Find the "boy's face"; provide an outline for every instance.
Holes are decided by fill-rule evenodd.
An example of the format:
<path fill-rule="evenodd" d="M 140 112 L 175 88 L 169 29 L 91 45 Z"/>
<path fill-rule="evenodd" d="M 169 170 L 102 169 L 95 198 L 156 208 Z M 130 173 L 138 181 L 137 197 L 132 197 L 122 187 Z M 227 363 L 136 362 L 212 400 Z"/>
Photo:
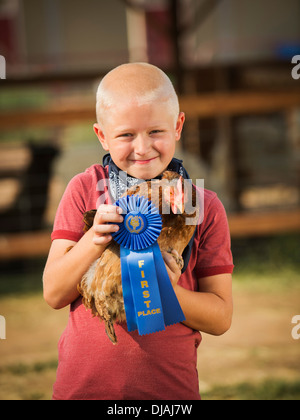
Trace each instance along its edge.
<path fill-rule="evenodd" d="M 136 178 L 145 179 L 151 179 L 156 177 L 162 173 L 168 166 L 174 156 L 176 144 L 180 139 L 185 117 L 184 113 L 180 113 L 175 126 L 173 116 L 164 102 L 159 102 L 151 103 L 140 106 L 134 103 L 119 103 L 114 106 L 112 110 L 106 111 L 106 118 L 103 125 L 95 124 L 94 130 L 102 145 L 105 150 L 110 152 L 113 161 L 121 170 Z"/>

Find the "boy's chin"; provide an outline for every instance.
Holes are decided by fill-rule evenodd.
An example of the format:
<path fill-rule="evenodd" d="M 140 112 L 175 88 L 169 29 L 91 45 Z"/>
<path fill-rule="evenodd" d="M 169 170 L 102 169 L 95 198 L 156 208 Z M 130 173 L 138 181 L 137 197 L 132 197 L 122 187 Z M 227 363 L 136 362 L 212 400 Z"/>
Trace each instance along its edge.
<path fill-rule="evenodd" d="M 159 169 L 153 170 L 135 170 L 131 169 L 127 171 L 128 175 L 135 178 L 140 179 L 146 180 L 153 179 L 159 176 L 163 171 L 159 171 Z"/>
<path fill-rule="evenodd" d="M 128 175 L 135 178 L 140 179 L 146 180 L 153 179 L 159 176 L 161 174 L 156 172 L 151 172 L 133 171 L 128 171 Z"/>

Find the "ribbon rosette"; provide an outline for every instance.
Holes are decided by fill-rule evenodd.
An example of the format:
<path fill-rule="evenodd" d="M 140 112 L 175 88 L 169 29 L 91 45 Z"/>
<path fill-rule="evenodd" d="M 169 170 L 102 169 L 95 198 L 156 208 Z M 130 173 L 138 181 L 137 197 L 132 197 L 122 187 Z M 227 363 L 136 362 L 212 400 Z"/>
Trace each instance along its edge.
<path fill-rule="evenodd" d="M 126 214 L 118 232 L 113 234 L 114 240 L 120 244 L 120 250 L 123 294 L 128 331 L 138 330 L 140 335 L 148 334 L 165 330 L 165 327 L 184 321 L 185 318 L 176 296 L 168 275 L 157 240 L 162 228 L 162 219 L 158 209 L 151 202 L 142 197 L 133 195 L 120 198 L 115 204 L 123 209 L 123 214 Z"/>

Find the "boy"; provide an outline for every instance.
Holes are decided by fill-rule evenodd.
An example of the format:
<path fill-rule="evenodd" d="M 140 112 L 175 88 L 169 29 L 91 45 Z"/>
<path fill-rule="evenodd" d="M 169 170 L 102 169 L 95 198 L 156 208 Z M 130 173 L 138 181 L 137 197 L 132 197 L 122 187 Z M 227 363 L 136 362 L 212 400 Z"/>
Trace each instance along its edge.
<path fill-rule="evenodd" d="M 167 254 L 163 254 L 168 273 L 178 299 L 186 318 L 184 323 L 167 327 L 165 331 L 140 337 L 137 332 L 129 333 L 125 324 L 115 325 L 119 343 L 114 347 L 106 337 L 103 323 L 86 311 L 77 290 L 77 286 L 83 275 L 94 261 L 100 257 L 112 239 L 111 234 L 119 229 L 116 223 L 122 222 L 123 218 L 112 204 L 116 196 L 116 191 L 120 192 L 141 179 L 152 179 L 160 176 L 167 168 L 186 173 L 180 162 L 173 159 L 176 144 L 180 139 L 185 117 L 179 110 L 178 99 L 170 79 L 157 67 L 142 63 L 122 65 L 111 71 L 101 82 L 97 94 L 97 122 L 94 126 L 94 130 L 103 148 L 110 153 L 103 166 L 95 165 L 78 175 L 70 182 L 59 206 L 52 235 L 52 244 L 44 273 L 44 296 L 49 305 L 57 310 L 71 304 L 69 323 L 59 342 L 59 362 L 53 398 L 60 399 L 194 400 L 200 399 L 197 372 L 197 349 L 201 341 L 200 331 L 220 336 L 231 326 L 232 308 L 231 273 L 233 269 L 227 220 L 224 209 L 214 192 L 204 191 L 204 220 L 196 229 L 186 270 L 183 275 L 173 259 Z M 82 233 L 82 216 L 84 212 L 98 207 L 93 227 L 86 234 Z M 101 188 L 97 188 L 99 181 L 109 178 L 110 182 L 103 199 Z M 125 182 L 120 175 L 120 171 L 127 172 L 128 178 Z M 65 249 L 70 246 L 75 247 L 65 255 Z"/>

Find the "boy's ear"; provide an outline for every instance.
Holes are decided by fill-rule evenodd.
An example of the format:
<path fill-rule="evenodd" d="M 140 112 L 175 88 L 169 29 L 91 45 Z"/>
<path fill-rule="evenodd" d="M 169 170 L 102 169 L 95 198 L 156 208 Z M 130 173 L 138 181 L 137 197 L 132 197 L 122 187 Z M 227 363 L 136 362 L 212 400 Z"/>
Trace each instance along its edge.
<path fill-rule="evenodd" d="M 181 137 L 181 135 L 183 128 L 185 120 L 185 114 L 182 112 L 180 112 L 180 113 L 177 120 L 176 127 L 176 141 L 179 141 Z"/>
<path fill-rule="evenodd" d="M 95 123 L 93 127 L 94 131 L 100 142 L 102 146 L 105 151 L 109 151 L 108 145 L 106 141 L 105 136 L 103 131 L 98 123 Z"/>

